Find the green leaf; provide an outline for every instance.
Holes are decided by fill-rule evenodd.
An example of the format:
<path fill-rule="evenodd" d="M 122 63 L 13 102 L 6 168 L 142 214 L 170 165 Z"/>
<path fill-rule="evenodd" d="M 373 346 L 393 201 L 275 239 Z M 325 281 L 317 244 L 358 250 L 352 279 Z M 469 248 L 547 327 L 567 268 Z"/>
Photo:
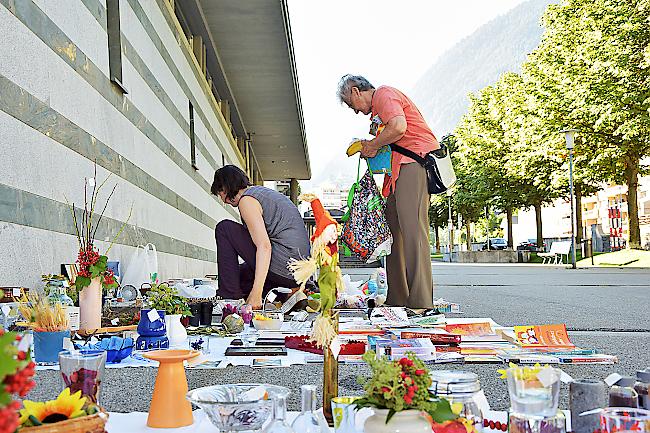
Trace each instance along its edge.
<path fill-rule="evenodd" d="M 396 413 L 395 409 L 390 408 L 388 414 L 386 418 L 386 424 L 388 424 L 390 420 Z"/>
<path fill-rule="evenodd" d="M 437 404 L 435 410 L 429 413 L 433 419 L 437 423 L 442 423 L 446 421 L 458 419 L 457 415 L 453 413 L 449 400 L 442 399 L 435 403 Z"/>
<path fill-rule="evenodd" d="M 81 276 L 77 276 L 75 281 L 75 285 L 77 289 L 77 290 L 81 290 L 85 287 L 89 286 L 90 285 L 91 279 L 87 277 Z"/>
<path fill-rule="evenodd" d="M 96 264 L 95 265 L 91 265 L 89 268 L 89 272 L 91 273 L 91 278 L 95 278 L 99 276 L 102 272 L 102 268 Z"/>

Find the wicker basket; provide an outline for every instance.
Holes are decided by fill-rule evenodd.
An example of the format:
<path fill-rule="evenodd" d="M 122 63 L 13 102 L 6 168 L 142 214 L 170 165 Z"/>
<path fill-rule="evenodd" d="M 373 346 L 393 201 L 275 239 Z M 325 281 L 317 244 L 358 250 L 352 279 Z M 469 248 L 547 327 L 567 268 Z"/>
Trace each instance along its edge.
<path fill-rule="evenodd" d="M 20 428 L 17 433 L 106 433 L 105 426 L 108 420 L 108 414 L 104 411 L 95 414 L 54 423 L 31 427 Z"/>

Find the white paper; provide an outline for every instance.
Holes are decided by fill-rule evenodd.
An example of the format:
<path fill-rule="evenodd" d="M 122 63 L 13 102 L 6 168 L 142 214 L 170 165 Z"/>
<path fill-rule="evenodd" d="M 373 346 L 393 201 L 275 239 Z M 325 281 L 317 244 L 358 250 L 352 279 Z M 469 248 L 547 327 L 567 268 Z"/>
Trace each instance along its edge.
<path fill-rule="evenodd" d="M 159 315 L 157 310 L 153 309 L 147 313 L 148 317 L 148 319 L 152 322 L 159 320 L 160 320 L 160 315 Z"/>
<path fill-rule="evenodd" d="M 544 368 L 537 374 L 537 378 L 544 387 L 548 387 L 555 383 L 558 379 L 555 374 L 554 369 L 547 367 L 549 368 Z"/>
<path fill-rule="evenodd" d="M 91 177 L 87 179 L 88 186 L 93 187 L 95 186 L 95 178 Z"/>
<path fill-rule="evenodd" d="M 567 373 L 562 370 L 561 371 L 560 381 L 563 383 L 569 383 L 574 382 L 574 379 Z"/>
<path fill-rule="evenodd" d="M 26 352 L 30 349 L 32 341 L 32 334 L 27 333 L 22 335 L 22 338 L 18 345 L 18 350 L 21 351 Z"/>
<path fill-rule="evenodd" d="M 610 387 L 617 383 L 622 377 L 620 374 L 616 373 L 612 373 L 604 379 L 604 382 Z"/>
<path fill-rule="evenodd" d="M 272 291 L 267 295 L 267 302 L 272 303 L 277 297 L 276 293 Z"/>
<path fill-rule="evenodd" d="M 68 306 L 65 309 L 66 315 L 67 313 L 70 329 L 73 331 L 79 330 L 80 326 L 80 307 Z"/>
<path fill-rule="evenodd" d="M 12 296 L 15 297 L 20 297 L 21 295 L 21 289 L 19 288 L 13 288 L 12 291 Z"/>
<path fill-rule="evenodd" d="M 117 326 L 119 322 L 119 318 L 115 318 L 111 320 L 111 324 L 114 326 Z"/>
<path fill-rule="evenodd" d="M 1 310 L 4 316 L 7 317 L 8 317 L 11 310 L 11 308 L 10 306 L 5 304 L 6 305 L 2 305 Z"/>
<path fill-rule="evenodd" d="M 339 354 L 341 350 L 341 341 L 337 335 L 332 341 L 330 344 L 330 350 L 335 358 L 338 358 Z"/>

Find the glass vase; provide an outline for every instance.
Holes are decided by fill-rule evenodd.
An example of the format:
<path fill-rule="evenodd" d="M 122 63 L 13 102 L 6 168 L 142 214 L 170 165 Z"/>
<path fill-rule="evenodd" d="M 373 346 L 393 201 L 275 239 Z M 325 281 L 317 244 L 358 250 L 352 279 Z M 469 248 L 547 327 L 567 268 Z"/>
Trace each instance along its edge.
<path fill-rule="evenodd" d="M 62 388 L 70 388 L 71 395 L 81 390 L 82 397 L 86 397 L 92 403 L 99 404 L 101 385 L 103 380 L 107 351 L 89 349 L 81 351 L 72 351 L 66 350 L 59 353 L 59 359 Z"/>

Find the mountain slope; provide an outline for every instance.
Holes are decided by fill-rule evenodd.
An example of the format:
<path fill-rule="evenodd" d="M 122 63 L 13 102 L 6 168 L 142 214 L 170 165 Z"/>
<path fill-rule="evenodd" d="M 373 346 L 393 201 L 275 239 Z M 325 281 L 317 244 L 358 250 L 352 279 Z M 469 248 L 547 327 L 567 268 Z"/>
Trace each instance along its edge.
<path fill-rule="evenodd" d="M 452 131 L 469 106 L 468 94 L 473 93 L 488 85 L 493 84 L 504 72 L 519 71 L 528 54 L 535 49 L 540 42 L 543 30 L 540 24 L 540 18 L 548 5 L 558 1 L 548 0 L 530 0 L 516 7 L 506 14 L 494 19 L 481 27 L 471 35 L 461 41 L 440 57 L 418 81 L 410 94 L 435 134 L 439 138 Z"/>

